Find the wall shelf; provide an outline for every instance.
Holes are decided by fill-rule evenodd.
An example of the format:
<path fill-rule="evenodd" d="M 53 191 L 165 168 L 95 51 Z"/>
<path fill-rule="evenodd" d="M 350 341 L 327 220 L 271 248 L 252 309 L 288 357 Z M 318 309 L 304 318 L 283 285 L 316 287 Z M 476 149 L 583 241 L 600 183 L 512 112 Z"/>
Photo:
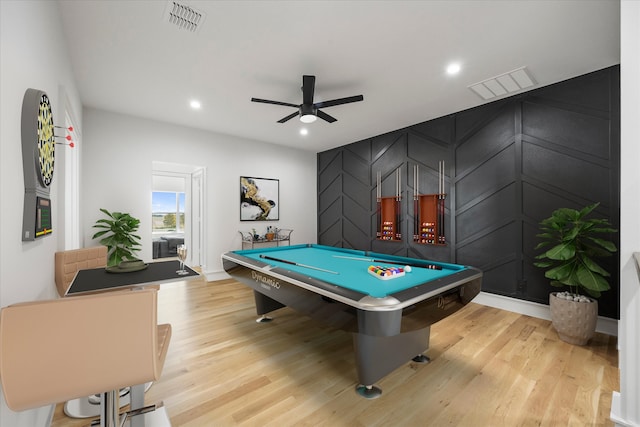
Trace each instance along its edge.
<path fill-rule="evenodd" d="M 256 236 L 249 232 L 238 231 L 242 237 L 242 249 L 253 249 L 259 246 L 262 247 L 268 247 L 290 245 L 290 237 L 293 230 L 291 229 L 276 229 L 276 233 L 268 233 L 272 235 Z"/>
<path fill-rule="evenodd" d="M 391 241 L 395 240 L 396 241 L 402 240 L 401 223 L 401 199 L 398 197 L 383 197 L 378 199 L 377 235 L 375 236 L 380 240 Z"/>
<path fill-rule="evenodd" d="M 428 195 L 418 195 L 414 196 L 414 234 L 413 239 L 416 243 L 436 245 L 445 245 L 446 243 L 444 220 L 445 202 L 446 194 L 432 194 Z"/>
<path fill-rule="evenodd" d="M 377 203 L 377 220 L 376 239 L 386 241 L 402 241 L 402 236 L 401 225 L 402 221 L 401 200 L 401 169 L 399 166 L 395 171 L 395 196 L 389 197 L 382 197 L 382 183 L 381 172 L 377 172 L 377 183 L 376 187 Z"/>
<path fill-rule="evenodd" d="M 428 245 L 446 245 L 445 226 L 445 204 L 446 194 L 444 193 L 445 187 L 445 165 L 444 161 L 439 161 L 438 180 L 438 193 L 434 194 L 419 194 L 419 165 L 414 165 L 414 192 L 413 196 L 414 204 L 414 221 L 413 242 Z"/>

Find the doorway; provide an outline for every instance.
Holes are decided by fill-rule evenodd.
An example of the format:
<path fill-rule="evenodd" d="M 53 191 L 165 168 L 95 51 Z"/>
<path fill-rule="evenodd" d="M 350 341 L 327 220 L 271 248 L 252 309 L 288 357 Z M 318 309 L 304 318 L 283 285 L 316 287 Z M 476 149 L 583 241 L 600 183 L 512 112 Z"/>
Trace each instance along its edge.
<path fill-rule="evenodd" d="M 206 171 L 204 167 L 153 161 L 152 166 L 152 202 L 164 201 L 162 205 L 152 205 L 152 252 L 154 258 L 175 256 L 175 247 L 182 242 L 187 246 L 187 265 L 205 267 L 206 253 L 204 234 L 205 203 L 204 198 L 205 175 Z"/>

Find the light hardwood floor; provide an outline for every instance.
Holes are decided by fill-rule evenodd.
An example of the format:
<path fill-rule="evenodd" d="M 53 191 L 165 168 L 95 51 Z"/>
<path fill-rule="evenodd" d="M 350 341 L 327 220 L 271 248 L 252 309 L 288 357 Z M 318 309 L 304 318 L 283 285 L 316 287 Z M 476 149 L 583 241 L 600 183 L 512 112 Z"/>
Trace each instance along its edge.
<path fill-rule="evenodd" d="M 612 426 L 609 416 L 612 390 L 619 390 L 619 375 L 615 337 L 599 334 L 585 347 L 569 345 L 559 340 L 550 322 L 472 303 L 457 313 L 432 326 L 429 355 L 433 360 L 424 366 L 410 361 L 377 383 L 384 391 L 380 399 L 366 400 L 355 394 L 356 371 L 350 334 L 328 328 L 287 308 L 274 312 L 274 322 L 257 325 L 251 290 L 233 280 L 206 283 L 202 280 L 163 285 L 159 293 L 159 322 L 172 324 L 173 334 L 162 377 L 146 394 L 147 403 L 162 400 L 174 426 L 539 426 Z M 89 421 L 66 418 L 58 404 L 52 427 L 69 427 L 87 425 Z"/>

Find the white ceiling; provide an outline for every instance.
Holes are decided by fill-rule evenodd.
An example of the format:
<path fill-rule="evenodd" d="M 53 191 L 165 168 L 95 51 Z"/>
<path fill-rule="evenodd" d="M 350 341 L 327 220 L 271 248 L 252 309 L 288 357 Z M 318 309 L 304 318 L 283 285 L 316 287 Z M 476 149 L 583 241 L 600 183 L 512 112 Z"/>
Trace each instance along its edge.
<path fill-rule="evenodd" d="M 194 34 L 163 21 L 167 0 L 128 1 L 97 1 L 61 0 L 61 11 L 72 63 L 83 105 L 313 151 L 323 151 L 486 103 L 467 86 L 525 66 L 539 87 L 613 65 L 620 62 L 619 0 L 506 1 L 181 1 L 205 13 L 205 21 Z M 331 124 L 321 120 L 305 126 L 296 118 L 281 125 L 276 121 L 294 112 L 295 108 L 249 102 L 254 97 L 301 104 L 302 74 L 316 75 L 315 102 L 362 94 L 365 101 L 324 109 L 339 120 Z M 444 68 L 454 60 L 463 66 L 458 76 L 448 76 Z M 196 112 L 189 107 L 190 99 L 198 99 L 203 107 Z M 305 137 L 298 133 L 303 126 L 310 131 Z"/>

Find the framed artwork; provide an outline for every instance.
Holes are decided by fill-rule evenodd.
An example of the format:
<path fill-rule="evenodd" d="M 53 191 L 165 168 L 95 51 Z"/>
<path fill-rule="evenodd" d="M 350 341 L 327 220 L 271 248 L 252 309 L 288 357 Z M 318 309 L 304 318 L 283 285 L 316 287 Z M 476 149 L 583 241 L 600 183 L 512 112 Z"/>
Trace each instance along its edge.
<path fill-rule="evenodd" d="M 248 177 L 240 176 L 240 221 L 254 221 L 279 220 L 279 180 L 275 179 Z"/>

